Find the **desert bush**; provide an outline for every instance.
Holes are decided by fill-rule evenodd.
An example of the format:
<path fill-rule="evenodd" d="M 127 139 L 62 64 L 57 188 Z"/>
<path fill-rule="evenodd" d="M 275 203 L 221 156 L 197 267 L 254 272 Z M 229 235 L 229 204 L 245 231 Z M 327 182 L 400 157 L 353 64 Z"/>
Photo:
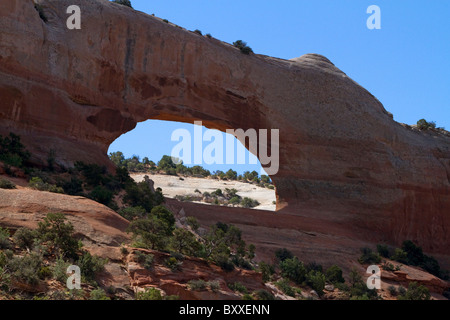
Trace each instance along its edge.
<path fill-rule="evenodd" d="M 32 177 L 29 182 L 29 187 L 40 191 L 44 191 L 56 193 L 64 193 L 64 189 L 55 185 L 44 182 L 41 178 L 37 177 Z"/>
<path fill-rule="evenodd" d="M 199 291 L 206 290 L 207 286 L 207 282 L 201 279 L 196 279 L 198 280 L 191 280 L 188 282 L 188 286 L 190 290 L 195 291 Z"/>
<path fill-rule="evenodd" d="M 31 253 L 21 257 L 13 257 L 8 264 L 8 268 L 12 275 L 12 277 L 19 281 L 22 281 L 28 284 L 33 285 L 38 284 L 39 280 L 39 272 L 42 266 L 43 261 L 41 256 L 35 253 Z"/>
<path fill-rule="evenodd" d="M 253 50 L 247 44 L 247 43 L 241 40 L 238 40 L 233 43 L 233 46 L 237 47 L 243 54 L 250 55 L 248 54 L 253 53 Z"/>
<path fill-rule="evenodd" d="M 397 291 L 396 287 L 391 285 L 391 286 L 388 287 L 388 289 L 389 293 L 393 296 L 397 296 L 398 295 L 398 291 Z"/>
<path fill-rule="evenodd" d="M 431 296 L 428 288 L 422 285 L 420 285 L 416 282 L 410 282 L 408 288 L 408 290 L 403 294 L 398 297 L 398 300 L 430 300 Z"/>
<path fill-rule="evenodd" d="M 8 249 L 12 247 L 10 240 L 9 241 L 10 234 L 8 229 L 3 229 L 5 228 L 0 227 L 0 249 Z"/>
<path fill-rule="evenodd" d="M 88 281 L 93 281 L 98 273 L 104 270 L 104 268 L 108 261 L 108 259 L 103 259 L 95 255 L 94 256 L 92 255 L 88 252 L 84 252 L 84 254 L 79 258 L 77 263 L 80 268 L 81 272 L 81 275 Z"/>
<path fill-rule="evenodd" d="M 159 290 L 155 288 L 149 288 L 144 291 L 145 292 L 140 292 L 136 293 L 136 300 L 163 300 L 160 290 Z"/>
<path fill-rule="evenodd" d="M 71 264 L 67 262 L 62 258 L 64 257 L 60 256 L 56 260 L 54 265 L 52 269 L 52 277 L 58 281 L 64 284 L 66 284 L 66 283 L 68 276 L 67 274 L 67 270 L 70 265 Z"/>
<path fill-rule="evenodd" d="M 132 8 L 132 5 L 130 0 L 113 0 L 112 2 L 122 5 Z"/>
<path fill-rule="evenodd" d="M 97 186 L 89 193 L 88 197 L 95 201 L 105 205 L 108 206 L 111 202 L 113 197 L 113 193 L 109 190 L 106 188 L 102 186 Z"/>
<path fill-rule="evenodd" d="M 1 161 L 8 165 L 16 167 L 22 167 L 26 164 L 29 159 L 31 155 L 25 148 L 23 144 L 22 144 L 20 140 L 20 136 L 11 133 L 6 137 L 2 137 L 0 134 L 0 161 Z"/>
<path fill-rule="evenodd" d="M 34 242 L 37 237 L 38 236 L 36 231 L 26 228 L 21 227 L 17 230 L 13 236 L 13 240 L 18 247 L 22 249 L 31 249 L 33 246 Z"/>
<path fill-rule="evenodd" d="M 294 289 L 289 283 L 289 281 L 285 279 L 280 279 L 276 284 L 277 287 L 285 294 L 290 296 L 295 297 L 296 293 Z"/>
<path fill-rule="evenodd" d="M 346 281 L 344 280 L 342 271 L 340 267 L 336 265 L 333 265 L 327 269 L 325 273 L 326 279 L 328 281 L 334 284 L 339 283 L 343 283 Z"/>
<path fill-rule="evenodd" d="M 147 254 L 140 251 L 138 251 L 135 253 L 137 257 L 137 262 L 141 264 L 144 268 L 148 270 L 152 270 L 154 265 L 154 255 L 150 254 Z"/>
<path fill-rule="evenodd" d="M 55 248 L 61 254 L 65 257 L 73 258 L 77 259 L 77 252 L 79 248 L 79 244 L 77 240 L 73 237 L 74 227 L 70 222 L 66 223 L 66 217 L 61 213 L 49 213 L 44 219 L 44 221 L 38 223 L 38 227 L 37 231 L 38 237 L 45 241 L 49 241 Z"/>
<path fill-rule="evenodd" d="M 2 178 L 0 176 L 0 189 L 16 189 L 16 185 L 10 181 Z"/>
<path fill-rule="evenodd" d="M 193 229 L 191 230 L 197 231 L 199 229 L 200 225 L 198 221 L 195 217 L 192 216 L 188 216 L 186 219 L 186 223 Z"/>
<path fill-rule="evenodd" d="M 312 288 L 319 294 L 319 296 L 323 295 L 323 290 L 325 286 L 325 280 L 326 282 L 325 276 L 323 273 L 317 270 L 311 270 L 310 272 L 306 274 L 306 283 Z"/>
<path fill-rule="evenodd" d="M 217 281 L 209 281 L 208 280 L 207 285 L 210 289 L 212 292 L 216 292 L 220 290 L 220 283 Z"/>
<path fill-rule="evenodd" d="M 162 250 L 167 247 L 168 239 L 171 235 L 170 229 L 166 222 L 160 219 L 155 216 L 149 216 L 149 217 L 132 221 L 127 228 L 127 232 L 132 232 L 134 240 L 139 242 L 139 246 L 145 248 L 156 250 Z"/>
<path fill-rule="evenodd" d="M 262 260 L 259 264 L 258 268 L 259 270 L 262 274 L 262 278 L 263 282 L 266 282 L 271 281 L 272 276 L 275 272 L 275 267 L 263 261 Z"/>
<path fill-rule="evenodd" d="M 172 272 L 175 272 L 180 270 L 183 263 L 183 262 L 172 256 L 167 258 L 164 261 L 164 265 L 169 268 Z"/>
<path fill-rule="evenodd" d="M 254 293 L 257 299 L 260 300 L 275 300 L 275 298 L 272 293 L 269 292 L 263 289 L 259 289 L 261 290 L 258 290 Z"/>
<path fill-rule="evenodd" d="M 95 289 L 90 292 L 90 300 L 111 300 L 106 294 L 106 292 L 102 289 L 98 288 L 100 289 Z"/>
<path fill-rule="evenodd" d="M 137 219 L 142 218 L 146 215 L 146 210 L 142 207 L 127 207 L 122 209 L 118 212 L 121 216 L 130 221 Z"/>
<path fill-rule="evenodd" d="M 195 29 L 197 30 L 194 30 L 194 33 L 201 35 L 202 35 L 202 33 L 199 29 Z"/>
<path fill-rule="evenodd" d="M 253 208 L 261 204 L 257 201 L 257 200 L 246 197 L 245 197 L 241 200 L 240 204 L 242 207 L 247 208 Z"/>
<path fill-rule="evenodd" d="M 361 264 L 377 264 L 381 262 L 381 258 L 380 257 L 377 253 L 373 252 L 371 248 L 368 248 L 366 247 L 361 249 L 362 254 L 358 260 Z"/>
<path fill-rule="evenodd" d="M 292 259 L 294 256 L 292 252 L 285 248 L 281 248 L 283 249 L 277 249 L 275 252 L 275 256 L 278 261 L 281 262 L 287 259 Z"/>
<path fill-rule="evenodd" d="M 433 121 L 429 122 L 424 119 L 421 119 L 417 121 L 417 128 L 421 130 L 425 130 L 432 129 L 436 128 L 436 123 Z"/>
<path fill-rule="evenodd" d="M 388 246 L 384 244 L 377 244 L 377 251 L 380 256 L 385 258 L 389 258 L 391 254 Z"/>
<path fill-rule="evenodd" d="M 197 256 L 201 249 L 201 244 L 197 240 L 194 234 L 187 230 L 182 228 L 178 228 L 174 230 L 173 235 L 170 241 L 171 243 L 171 247 L 176 251 L 183 254 L 190 256 Z"/>
<path fill-rule="evenodd" d="M 282 276 L 291 280 L 298 284 L 300 284 L 305 280 L 306 274 L 306 269 L 302 262 L 296 257 L 292 258 L 290 258 L 286 259 L 279 264 Z"/>
<path fill-rule="evenodd" d="M 244 294 L 248 293 L 248 292 L 247 288 L 241 283 L 239 282 L 235 282 L 233 283 L 228 283 L 227 285 L 232 291 L 239 292 Z"/>

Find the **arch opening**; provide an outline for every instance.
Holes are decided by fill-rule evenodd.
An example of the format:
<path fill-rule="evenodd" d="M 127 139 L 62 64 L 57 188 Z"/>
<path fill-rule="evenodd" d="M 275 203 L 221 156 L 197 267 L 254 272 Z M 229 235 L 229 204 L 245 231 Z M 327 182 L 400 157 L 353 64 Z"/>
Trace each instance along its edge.
<path fill-rule="evenodd" d="M 126 166 L 135 180 L 140 182 L 147 174 L 155 183 L 155 187 L 160 187 L 166 197 L 186 201 L 234 207 L 244 207 L 272 211 L 276 211 L 276 188 L 271 178 L 264 170 L 257 156 L 249 151 L 250 138 L 245 139 L 247 146 L 244 146 L 240 139 L 226 132 L 226 127 L 211 129 L 196 121 L 195 124 L 185 122 L 151 119 L 138 123 L 134 129 L 123 134 L 109 145 L 108 154 L 111 160 L 117 165 Z"/>

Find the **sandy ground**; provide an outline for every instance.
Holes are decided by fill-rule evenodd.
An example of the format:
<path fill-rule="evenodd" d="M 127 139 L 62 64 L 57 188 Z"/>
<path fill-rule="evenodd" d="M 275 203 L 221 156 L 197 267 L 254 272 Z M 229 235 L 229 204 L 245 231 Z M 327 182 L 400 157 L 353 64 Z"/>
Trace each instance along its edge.
<path fill-rule="evenodd" d="M 261 204 L 253 209 L 275 211 L 276 207 L 272 202 L 276 200 L 275 191 L 267 188 L 262 188 L 251 184 L 234 181 L 221 181 L 213 179 L 207 179 L 188 177 L 183 177 L 184 180 L 180 180 L 179 176 L 157 175 L 147 174 L 155 183 L 155 188 L 160 187 L 163 191 L 164 197 L 173 198 L 177 195 L 183 195 L 196 194 L 193 192 L 197 189 L 202 192 L 212 192 L 218 189 L 224 190 L 226 188 L 238 190 L 237 194 L 243 197 L 247 197 L 258 200 Z M 131 176 L 135 181 L 140 182 L 146 174 L 132 174 Z"/>

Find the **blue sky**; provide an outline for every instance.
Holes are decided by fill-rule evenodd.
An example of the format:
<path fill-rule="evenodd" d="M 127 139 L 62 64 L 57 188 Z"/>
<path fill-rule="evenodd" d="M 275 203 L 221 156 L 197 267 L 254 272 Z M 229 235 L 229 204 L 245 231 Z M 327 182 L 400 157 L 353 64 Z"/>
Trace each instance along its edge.
<path fill-rule="evenodd" d="M 436 122 L 438 126 L 450 129 L 450 0 L 423 1 L 409 0 L 319 0 L 315 1 L 293 0 L 268 1 L 202 0 L 131 0 L 134 9 L 158 16 L 190 30 L 200 29 L 204 33 L 210 33 L 216 38 L 231 43 L 239 39 L 246 41 L 256 53 L 287 59 L 298 57 L 307 53 L 318 53 L 324 55 L 348 75 L 378 98 L 387 110 L 393 114 L 396 121 L 414 125 L 421 118 Z M 177 143 L 170 140 L 172 131 L 179 128 L 192 129 L 192 125 L 151 120 L 137 125 L 136 129 L 118 138 L 110 147 L 109 151 L 123 151 L 127 157 L 136 154 L 158 161 L 163 154 L 168 154 Z M 365 12 L 370 5 L 378 5 L 381 10 L 381 30 L 369 30 L 365 24 L 370 15 Z M 210 170 L 223 170 L 231 167 L 239 172 L 258 169 L 260 165 L 211 166 L 203 165 Z"/>

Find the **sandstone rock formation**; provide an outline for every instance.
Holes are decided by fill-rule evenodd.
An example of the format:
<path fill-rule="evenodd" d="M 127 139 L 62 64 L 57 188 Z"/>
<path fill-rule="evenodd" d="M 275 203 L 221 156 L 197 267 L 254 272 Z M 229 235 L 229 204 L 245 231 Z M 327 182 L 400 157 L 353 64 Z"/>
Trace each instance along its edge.
<path fill-rule="evenodd" d="M 0 9 L 0 134 L 18 133 L 33 154 L 35 163 L 44 163 L 50 150 L 54 150 L 59 164 L 69 166 L 77 160 L 107 164 L 112 169 L 106 154 L 109 145 L 122 134 L 134 128 L 137 122 L 156 119 L 190 122 L 201 119 L 206 126 L 223 130 L 230 128 L 280 129 L 280 171 L 272 177 L 277 189 L 277 206 L 280 214 L 296 215 L 316 219 L 357 239 L 388 242 L 397 244 L 406 239 L 413 239 L 428 252 L 448 254 L 450 241 L 450 142 L 448 137 L 411 131 L 394 121 L 379 101 L 324 57 L 312 53 L 289 61 L 258 55 L 244 55 L 231 45 L 190 32 L 156 18 L 104 0 L 79 0 L 82 16 L 82 30 L 68 30 L 66 26 L 66 8 L 74 2 L 67 0 L 38 0 L 47 21 L 42 20 L 31 1 L 1 0 Z"/>

